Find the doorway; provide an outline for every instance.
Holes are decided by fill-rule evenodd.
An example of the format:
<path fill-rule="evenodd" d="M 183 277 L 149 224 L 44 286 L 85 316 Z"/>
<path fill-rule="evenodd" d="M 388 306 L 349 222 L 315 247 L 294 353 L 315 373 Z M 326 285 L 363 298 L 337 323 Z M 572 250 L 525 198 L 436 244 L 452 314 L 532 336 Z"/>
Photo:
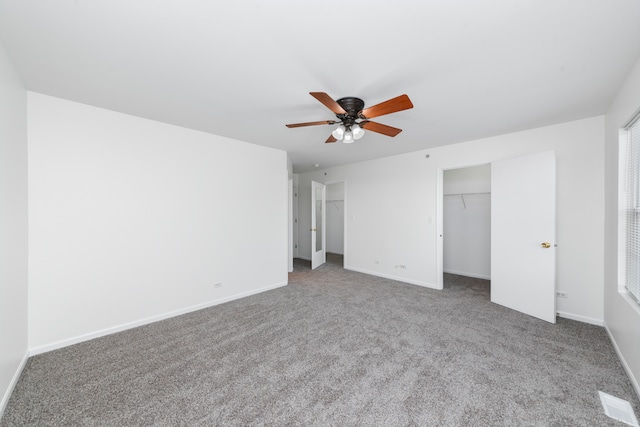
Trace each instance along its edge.
<path fill-rule="evenodd" d="M 342 268 L 347 264 L 346 216 L 347 212 L 346 189 L 346 182 L 340 181 L 325 183 L 317 182 L 312 180 L 311 183 L 310 248 L 311 255 L 308 259 L 311 263 L 311 270 L 315 269 L 327 262 L 338 265 Z M 300 258 L 307 259 L 299 254 Z"/>
<path fill-rule="evenodd" d="M 343 181 L 326 185 L 326 239 L 327 261 L 344 268 L 345 224 L 345 186 Z"/>
<path fill-rule="evenodd" d="M 491 164 L 447 170 L 443 172 L 443 273 L 486 280 L 490 280 L 491 251 Z"/>

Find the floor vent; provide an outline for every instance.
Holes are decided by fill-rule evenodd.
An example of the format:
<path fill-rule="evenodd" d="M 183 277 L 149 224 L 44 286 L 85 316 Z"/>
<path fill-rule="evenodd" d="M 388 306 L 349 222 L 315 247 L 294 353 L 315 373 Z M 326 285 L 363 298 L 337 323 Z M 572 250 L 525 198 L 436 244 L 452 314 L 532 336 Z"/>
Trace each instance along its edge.
<path fill-rule="evenodd" d="M 599 390 L 600 399 L 606 415 L 614 419 L 635 427 L 640 427 L 633 411 L 631 404 L 627 401 L 613 396 Z"/>

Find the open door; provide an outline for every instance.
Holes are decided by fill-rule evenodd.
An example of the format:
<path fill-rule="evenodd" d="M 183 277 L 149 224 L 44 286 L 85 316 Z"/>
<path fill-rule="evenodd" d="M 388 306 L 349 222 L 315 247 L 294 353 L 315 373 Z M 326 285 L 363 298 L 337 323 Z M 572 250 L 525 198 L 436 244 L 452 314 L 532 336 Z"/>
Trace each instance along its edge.
<path fill-rule="evenodd" d="M 491 301 L 552 323 L 556 322 L 555 266 L 555 152 L 545 152 L 526 156 L 493 162 L 491 166 L 491 189 L 492 193 L 491 216 Z"/>
<path fill-rule="evenodd" d="M 326 217 L 325 213 L 326 205 L 326 187 L 324 184 L 312 181 L 311 232 L 312 259 L 311 268 L 315 269 L 326 262 Z"/>

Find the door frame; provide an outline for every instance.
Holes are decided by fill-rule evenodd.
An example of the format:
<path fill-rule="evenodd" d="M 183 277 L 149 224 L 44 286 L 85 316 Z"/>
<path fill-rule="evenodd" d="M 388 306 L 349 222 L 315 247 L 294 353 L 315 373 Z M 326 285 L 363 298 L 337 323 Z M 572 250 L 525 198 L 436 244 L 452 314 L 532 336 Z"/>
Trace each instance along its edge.
<path fill-rule="evenodd" d="M 444 171 L 449 170 L 462 169 L 472 167 L 483 166 L 492 163 L 486 161 L 482 162 L 467 163 L 444 167 L 437 167 L 436 186 L 436 240 L 436 272 L 437 278 L 436 289 L 440 290 L 444 289 L 444 247 L 443 243 L 444 213 Z"/>
<path fill-rule="evenodd" d="M 295 216 L 293 207 L 294 205 L 293 200 L 294 188 L 293 183 L 293 179 L 288 179 L 288 272 L 293 272 L 294 244 L 294 229 L 293 225 Z"/>
<path fill-rule="evenodd" d="M 348 211 L 348 179 L 337 179 L 324 182 L 322 182 L 325 186 L 334 184 L 343 183 L 344 185 L 344 227 L 343 246 L 344 250 L 343 261 L 343 268 L 347 269 L 349 252 L 348 247 L 348 217 L 349 219 Z M 309 256 L 306 255 L 306 249 L 298 245 L 297 252 L 297 258 L 303 259 L 311 262 L 313 253 L 313 247 L 309 246 Z M 299 196 L 304 191 L 304 187 L 298 186 L 297 188 Z M 313 197 L 313 192 L 310 183 L 308 189 L 310 197 Z M 298 236 L 306 231 L 298 229 Z M 302 197 L 298 197 L 297 203 L 301 203 Z M 310 211 L 309 213 L 309 223 L 311 223 Z M 316 179 L 312 179 L 309 181 L 313 181 Z M 320 180 L 315 182 L 321 182 Z"/>
<path fill-rule="evenodd" d="M 347 226 L 348 228 L 347 220 L 348 216 L 347 215 L 347 180 L 332 180 L 324 183 L 326 187 L 337 184 L 343 184 L 343 229 L 343 269 L 347 264 Z"/>

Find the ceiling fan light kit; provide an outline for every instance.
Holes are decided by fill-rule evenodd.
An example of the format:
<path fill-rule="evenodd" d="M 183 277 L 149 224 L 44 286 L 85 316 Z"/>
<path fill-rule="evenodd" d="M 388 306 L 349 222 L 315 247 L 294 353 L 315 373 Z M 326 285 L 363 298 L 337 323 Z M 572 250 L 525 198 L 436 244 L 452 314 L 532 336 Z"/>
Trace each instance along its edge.
<path fill-rule="evenodd" d="M 364 131 L 358 124 L 354 124 L 349 127 L 345 127 L 345 125 L 341 124 L 332 132 L 332 136 L 338 141 L 342 141 L 344 143 L 351 143 L 363 137 L 364 135 Z"/>
<path fill-rule="evenodd" d="M 365 129 L 388 136 L 393 137 L 403 130 L 371 121 L 371 118 L 412 108 L 413 105 L 407 95 L 402 95 L 371 107 L 364 109 L 365 104 L 362 99 L 354 97 L 344 97 L 335 101 L 327 94 L 323 92 L 310 92 L 310 94 L 333 112 L 339 121 L 331 120 L 291 124 L 285 125 L 290 128 L 318 125 L 327 124 L 331 125 L 339 123 L 338 127 L 334 130 L 325 143 L 332 143 L 338 141 L 345 143 L 352 143 L 365 135 Z"/>

